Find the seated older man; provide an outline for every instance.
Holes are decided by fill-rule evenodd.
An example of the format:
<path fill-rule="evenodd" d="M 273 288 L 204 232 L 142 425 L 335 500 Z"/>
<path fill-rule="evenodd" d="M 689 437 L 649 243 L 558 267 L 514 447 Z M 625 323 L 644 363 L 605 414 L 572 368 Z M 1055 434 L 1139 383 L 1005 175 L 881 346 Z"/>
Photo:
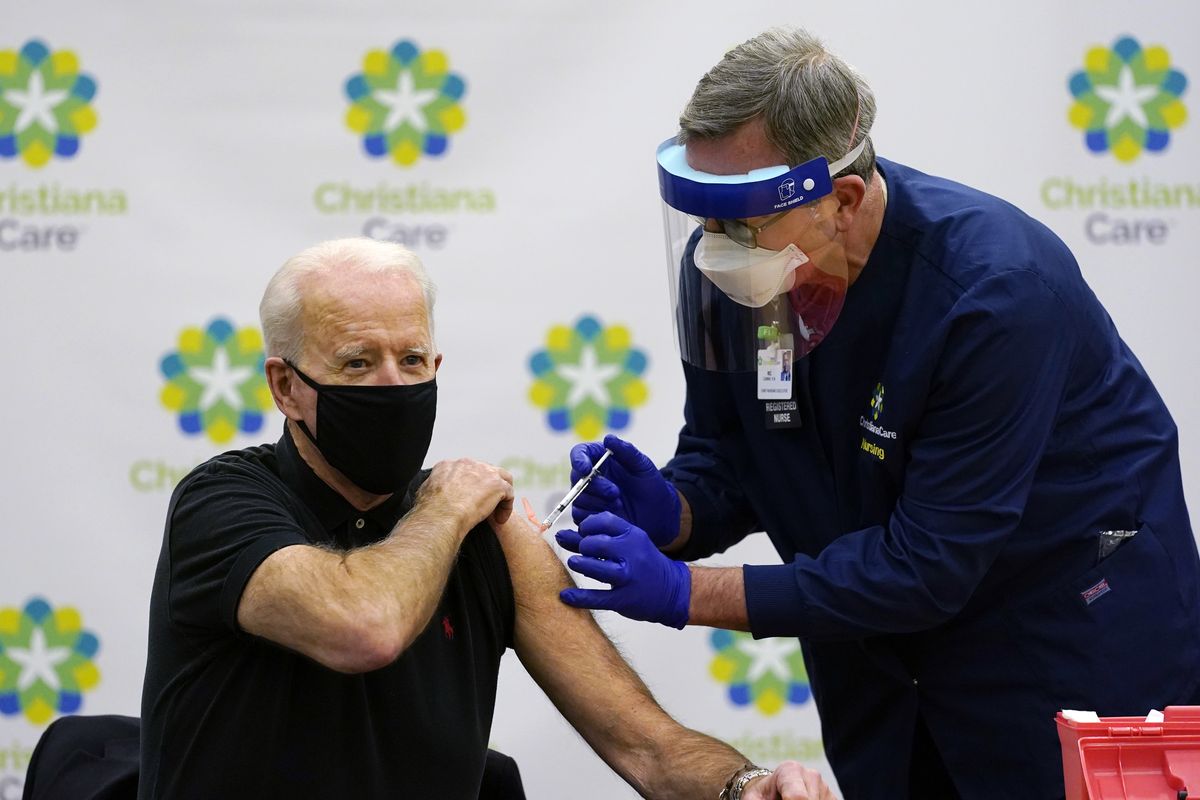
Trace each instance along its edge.
<path fill-rule="evenodd" d="M 417 257 L 399 246 L 356 238 L 323 243 L 292 257 L 271 279 L 260 306 L 270 389 L 287 422 L 279 442 L 226 453 L 199 466 L 179 484 L 171 500 L 151 604 L 148 662 L 143 697 L 141 798 L 475 798 L 480 788 L 501 656 L 510 645 L 548 696 L 603 759 L 646 797 L 827 798 L 828 790 L 813 771 L 788 763 L 772 774 L 751 769 L 741 754 L 708 736 L 682 728 L 661 709 L 586 612 L 563 606 L 557 595 L 570 579 L 538 531 L 512 512 L 512 476 L 494 466 L 464 458 L 421 471 L 435 421 L 437 354 L 432 333 L 433 290 Z"/>

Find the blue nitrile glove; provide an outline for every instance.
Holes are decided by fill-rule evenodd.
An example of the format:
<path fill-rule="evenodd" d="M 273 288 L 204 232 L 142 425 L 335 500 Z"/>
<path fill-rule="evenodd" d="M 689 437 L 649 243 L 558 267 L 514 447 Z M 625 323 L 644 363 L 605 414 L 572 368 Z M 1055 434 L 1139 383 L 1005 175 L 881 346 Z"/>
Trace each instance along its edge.
<path fill-rule="evenodd" d="M 611 585 L 611 589 L 601 590 L 571 588 L 560 591 L 560 600 L 571 606 L 594 609 L 612 610 L 632 619 L 660 623 L 681 629 L 688 623 L 691 586 L 690 571 L 685 564 L 672 559 L 660 552 L 642 529 L 608 512 L 601 512 L 591 516 L 581 524 L 578 532 L 567 529 L 557 531 L 556 540 L 565 548 L 579 554 L 569 558 L 566 565 L 580 574 Z"/>
<path fill-rule="evenodd" d="M 588 473 L 607 447 L 613 454 L 602 466 L 600 472 L 573 503 L 572 516 L 577 526 L 592 515 L 604 511 L 609 511 L 633 523 L 644 530 L 658 548 L 671 544 L 679 535 L 681 505 L 676 488 L 663 477 L 653 462 L 633 445 L 609 433 L 602 444 L 593 442 L 578 444 L 570 452 L 572 484 Z"/>

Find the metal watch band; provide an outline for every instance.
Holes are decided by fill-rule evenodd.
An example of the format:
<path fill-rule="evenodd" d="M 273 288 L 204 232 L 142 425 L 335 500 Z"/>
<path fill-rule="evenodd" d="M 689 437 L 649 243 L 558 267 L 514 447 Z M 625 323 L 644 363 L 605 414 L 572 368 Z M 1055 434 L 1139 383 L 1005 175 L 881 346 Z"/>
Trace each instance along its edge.
<path fill-rule="evenodd" d="M 741 800 L 743 790 L 750 781 L 758 777 L 771 775 L 771 771 L 767 769 L 748 764 L 734 773 L 720 793 L 718 800 Z"/>

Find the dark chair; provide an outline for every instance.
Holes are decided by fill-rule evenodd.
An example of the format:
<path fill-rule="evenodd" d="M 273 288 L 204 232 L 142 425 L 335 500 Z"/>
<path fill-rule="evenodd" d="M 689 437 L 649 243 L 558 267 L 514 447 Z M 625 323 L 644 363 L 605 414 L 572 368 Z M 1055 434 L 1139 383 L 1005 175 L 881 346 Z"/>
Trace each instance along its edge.
<path fill-rule="evenodd" d="M 31 757 L 24 786 L 23 800 L 136 800 L 138 786 L 140 723 L 139 718 L 117 715 L 67 716 L 54 721 L 41 736 Z M 526 800 L 518 767 L 514 759 L 489 748 L 478 800 Z"/>
<path fill-rule="evenodd" d="M 479 800 L 527 800 L 516 761 L 503 753 L 489 749 L 487 753 L 484 773 L 479 794 Z"/>
<path fill-rule="evenodd" d="M 111 715 L 95 716 L 65 716 L 53 722 L 41 736 L 31 757 L 24 786 L 23 800 L 136 800 L 139 766 L 140 719 L 134 717 Z"/>

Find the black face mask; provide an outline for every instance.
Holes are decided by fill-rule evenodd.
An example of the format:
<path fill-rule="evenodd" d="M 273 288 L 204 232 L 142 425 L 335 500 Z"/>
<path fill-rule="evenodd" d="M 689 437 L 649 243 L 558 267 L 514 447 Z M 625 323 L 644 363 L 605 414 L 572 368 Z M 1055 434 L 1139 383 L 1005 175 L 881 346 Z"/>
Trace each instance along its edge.
<path fill-rule="evenodd" d="M 297 424 L 329 463 L 362 489 L 377 494 L 385 494 L 403 490 L 421 468 L 430 445 L 436 410 L 436 380 L 409 385 L 331 385 L 318 383 L 288 362 L 297 375 L 318 393 L 316 417 L 318 436 L 314 437 L 302 420 Z"/>

